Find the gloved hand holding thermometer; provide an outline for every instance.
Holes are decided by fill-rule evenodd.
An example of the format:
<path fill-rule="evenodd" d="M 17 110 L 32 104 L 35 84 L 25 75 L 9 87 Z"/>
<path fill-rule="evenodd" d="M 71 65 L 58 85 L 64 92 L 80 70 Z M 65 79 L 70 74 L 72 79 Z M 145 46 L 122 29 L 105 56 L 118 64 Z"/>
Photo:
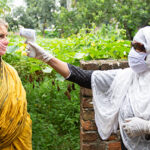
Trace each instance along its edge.
<path fill-rule="evenodd" d="M 38 59 L 43 61 L 47 63 L 52 57 L 53 59 L 53 56 L 45 51 L 44 49 L 39 46 L 35 43 L 36 37 L 35 32 L 36 34 L 35 30 L 31 29 L 21 28 L 20 31 L 20 36 L 25 37 L 27 39 L 26 43 L 28 44 L 26 48 L 27 50 L 27 55 L 30 57 Z"/>
<path fill-rule="evenodd" d="M 21 28 L 20 31 L 20 36 L 25 37 L 26 38 L 26 42 L 24 43 L 29 43 L 30 42 L 34 43 L 36 40 L 36 35 L 34 34 L 36 34 L 35 30 L 31 29 Z M 36 54 L 34 48 L 30 53 L 30 57 L 35 57 Z M 29 45 L 28 46 L 27 44 L 26 49 L 29 49 Z"/>

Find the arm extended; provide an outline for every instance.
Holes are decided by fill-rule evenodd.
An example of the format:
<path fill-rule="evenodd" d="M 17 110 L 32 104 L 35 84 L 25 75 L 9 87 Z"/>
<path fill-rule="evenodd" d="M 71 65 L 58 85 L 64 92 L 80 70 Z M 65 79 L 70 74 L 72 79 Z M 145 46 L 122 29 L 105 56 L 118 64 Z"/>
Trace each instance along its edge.
<path fill-rule="evenodd" d="M 33 55 L 31 56 L 30 56 L 31 52 L 34 53 L 34 59 L 35 58 L 41 60 L 46 63 L 50 66 L 66 79 L 66 80 L 71 81 L 78 84 L 83 87 L 87 88 L 91 88 L 91 76 L 93 72 L 92 70 L 84 70 L 78 67 L 68 64 L 67 63 L 60 60 L 54 57 L 50 54 L 46 52 L 43 48 L 36 44 L 31 42 L 29 43 L 28 56 L 31 57 L 33 57 Z"/>
<path fill-rule="evenodd" d="M 70 64 L 68 64 L 59 60 L 58 59 L 53 57 L 53 58 L 48 61 L 47 64 L 49 65 L 64 77 L 66 80 L 71 81 L 78 84 L 79 85 L 83 87 L 91 89 L 91 76 L 93 72 L 93 70 L 84 70 L 80 68 Z"/>

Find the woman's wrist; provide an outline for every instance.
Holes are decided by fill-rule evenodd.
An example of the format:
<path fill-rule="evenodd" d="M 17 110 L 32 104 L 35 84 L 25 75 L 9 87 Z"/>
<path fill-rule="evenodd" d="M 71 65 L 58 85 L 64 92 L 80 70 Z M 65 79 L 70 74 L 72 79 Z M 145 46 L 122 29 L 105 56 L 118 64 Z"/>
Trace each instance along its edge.
<path fill-rule="evenodd" d="M 50 66 L 65 78 L 67 78 L 68 77 L 70 73 L 67 63 L 64 62 L 54 57 L 52 58 L 46 63 Z"/>

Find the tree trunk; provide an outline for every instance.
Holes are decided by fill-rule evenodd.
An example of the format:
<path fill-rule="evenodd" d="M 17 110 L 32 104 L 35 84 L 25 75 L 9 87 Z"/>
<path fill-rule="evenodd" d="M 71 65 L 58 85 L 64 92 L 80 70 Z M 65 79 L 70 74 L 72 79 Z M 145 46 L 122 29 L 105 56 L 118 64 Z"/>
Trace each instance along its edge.
<path fill-rule="evenodd" d="M 45 32 L 47 19 L 45 18 L 44 20 L 42 32 L 43 37 L 45 37 Z"/>

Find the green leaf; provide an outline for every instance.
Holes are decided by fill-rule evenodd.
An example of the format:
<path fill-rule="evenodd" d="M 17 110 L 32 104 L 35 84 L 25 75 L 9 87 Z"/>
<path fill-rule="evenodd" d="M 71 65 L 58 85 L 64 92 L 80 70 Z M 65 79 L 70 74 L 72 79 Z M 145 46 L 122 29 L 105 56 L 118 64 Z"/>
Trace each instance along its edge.
<path fill-rule="evenodd" d="M 59 81 L 63 81 L 62 82 L 65 80 L 64 77 L 63 78 L 60 74 L 56 73 L 56 78 L 55 79 Z"/>
<path fill-rule="evenodd" d="M 53 69 L 49 67 L 47 67 L 41 71 L 45 72 L 43 73 L 51 73 Z"/>
<path fill-rule="evenodd" d="M 15 45 L 11 45 L 13 46 L 8 46 L 7 48 L 7 52 L 8 54 L 11 53 L 15 52 L 19 47 Z"/>

